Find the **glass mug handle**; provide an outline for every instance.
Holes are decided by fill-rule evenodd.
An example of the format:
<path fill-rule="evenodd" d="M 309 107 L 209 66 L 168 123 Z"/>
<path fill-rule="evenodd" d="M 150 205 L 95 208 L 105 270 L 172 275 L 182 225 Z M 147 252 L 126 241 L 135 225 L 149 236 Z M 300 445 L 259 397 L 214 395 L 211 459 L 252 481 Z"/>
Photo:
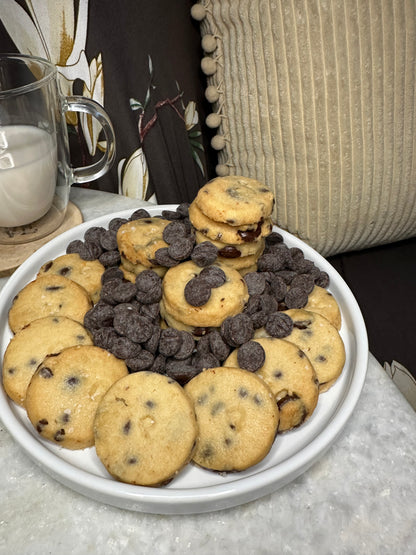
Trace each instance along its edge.
<path fill-rule="evenodd" d="M 90 165 L 76 168 L 72 168 L 73 183 L 85 183 L 97 179 L 106 173 L 112 165 L 115 155 L 115 136 L 112 124 L 107 114 L 101 106 L 96 101 L 80 96 L 68 96 L 63 99 L 63 112 L 76 111 L 86 113 L 97 119 L 101 125 L 104 132 L 107 147 L 102 157 L 96 162 Z"/>

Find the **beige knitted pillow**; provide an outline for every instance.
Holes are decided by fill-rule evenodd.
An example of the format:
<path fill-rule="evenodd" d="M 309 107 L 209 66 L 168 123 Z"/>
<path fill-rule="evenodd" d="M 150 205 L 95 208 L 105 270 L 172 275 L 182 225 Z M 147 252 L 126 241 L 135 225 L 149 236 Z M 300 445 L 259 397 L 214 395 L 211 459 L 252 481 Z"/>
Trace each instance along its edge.
<path fill-rule="evenodd" d="M 206 97 L 213 105 L 213 113 L 208 116 L 207 125 L 218 129 L 211 145 L 218 150 L 219 162 L 216 173 L 251 176 L 263 181 L 274 190 L 276 197 L 275 217 L 278 225 L 297 235 L 325 255 L 391 242 L 416 235 L 416 105 L 415 82 L 416 38 L 416 8 L 413 0 L 202 0 L 191 8 L 193 17 L 200 21 L 204 57 L 200 65 L 207 76 Z"/>

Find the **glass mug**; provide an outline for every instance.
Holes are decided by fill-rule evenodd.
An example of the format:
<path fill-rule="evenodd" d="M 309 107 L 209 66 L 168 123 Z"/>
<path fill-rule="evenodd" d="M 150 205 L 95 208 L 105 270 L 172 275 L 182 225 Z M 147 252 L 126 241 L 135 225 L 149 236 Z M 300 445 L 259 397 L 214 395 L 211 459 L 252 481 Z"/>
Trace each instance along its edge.
<path fill-rule="evenodd" d="M 115 139 L 112 124 L 107 114 L 97 102 L 81 96 L 63 96 L 60 91 L 56 66 L 41 58 L 17 54 L 0 54 L 0 243 L 9 244 L 25 243 L 45 237 L 57 229 L 64 220 L 69 197 L 70 188 L 73 183 L 83 183 L 97 179 L 109 170 L 114 160 L 115 152 Z M 99 160 L 87 166 L 75 168 L 71 167 L 69 144 L 65 115 L 67 111 L 83 112 L 90 115 L 99 121 L 105 136 L 106 149 Z"/>

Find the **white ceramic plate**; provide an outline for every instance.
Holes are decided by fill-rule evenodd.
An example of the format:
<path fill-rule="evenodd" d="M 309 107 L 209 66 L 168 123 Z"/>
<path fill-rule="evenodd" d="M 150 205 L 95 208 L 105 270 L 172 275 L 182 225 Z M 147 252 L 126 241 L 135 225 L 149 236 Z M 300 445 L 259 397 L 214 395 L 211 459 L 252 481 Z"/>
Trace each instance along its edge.
<path fill-rule="evenodd" d="M 182 514 L 199 513 L 228 508 L 256 499 L 285 485 L 304 472 L 333 444 L 355 408 L 364 383 L 368 359 L 368 345 L 365 325 L 355 298 L 341 277 L 326 260 L 300 240 L 277 228 L 289 246 L 297 246 L 303 250 L 307 258 L 312 260 L 330 275 L 330 290 L 339 303 L 343 321 L 341 333 L 346 349 L 346 362 L 341 376 L 332 388 L 320 396 L 317 407 L 311 418 L 301 427 L 277 438 L 271 451 L 261 463 L 244 472 L 223 475 L 200 469 L 190 464 L 167 486 L 159 488 L 140 487 L 117 482 L 108 474 L 97 457 L 94 448 L 77 451 L 67 450 L 41 439 L 30 423 L 23 409 L 9 400 L 0 387 L 0 417 L 12 436 L 21 447 L 40 467 L 62 483 L 80 493 L 96 500 L 122 508 L 136 511 L 163 514 Z M 12 335 L 8 326 L 7 317 L 13 298 L 25 284 L 35 278 L 38 270 L 43 263 L 64 253 L 69 242 L 74 239 L 82 239 L 86 230 L 93 225 L 106 227 L 113 217 L 129 217 L 133 210 L 126 210 L 112 215 L 104 216 L 80 225 L 55 238 L 32 255 L 11 277 L 0 294 L 0 335 L 1 359 Z M 153 215 L 159 214 L 164 209 L 175 209 L 171 206 L 158 206 L 147 209 Z"/>

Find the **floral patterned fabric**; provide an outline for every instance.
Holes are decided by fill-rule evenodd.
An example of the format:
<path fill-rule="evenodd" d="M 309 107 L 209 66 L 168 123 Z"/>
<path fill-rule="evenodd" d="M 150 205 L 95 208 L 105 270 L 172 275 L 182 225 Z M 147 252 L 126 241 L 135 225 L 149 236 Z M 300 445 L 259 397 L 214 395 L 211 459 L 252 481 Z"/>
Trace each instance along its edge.
<path fill-rule="evenodd" d="M 124 0 L 120 2 L 112 0 L 1 0 L 0 5 L 0 52 L 19 52 L 39 56 L 50 60 L 57 66 L 63 95 L 79 94 L 94 99 L 103 106 L 112 120 L 116 137 L 116 161 L 110 173 L 87 186 L 94 188 L 123 194 L 135 198 L 156 200 L 160 203 L 173 203 L 191 200 L 209 177 L 201 124 L 205 118 L 204 87 L 199 77 L 200 49 L 199 30 L 190 16 L 191 0 L 175 2 L 168 0 Z M 70 140 L 72 166 L 89 164 L 103 147 L 99 124 L 86 115 L 71 112 L 67 118 Z"/>

